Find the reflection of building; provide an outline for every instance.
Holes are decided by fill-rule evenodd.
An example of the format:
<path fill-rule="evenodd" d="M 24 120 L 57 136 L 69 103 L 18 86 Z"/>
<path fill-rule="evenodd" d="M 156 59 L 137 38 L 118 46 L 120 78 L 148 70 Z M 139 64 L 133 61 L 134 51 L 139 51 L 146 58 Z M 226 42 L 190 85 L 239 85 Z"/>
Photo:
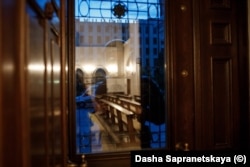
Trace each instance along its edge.
<path fill-rule="evenodd" d="M 107 92 L 119 92 L 130 93 L 134 95 L 139 95 L 139 64 L 138 62 L 140 53 L 139 52 L 139 38 L 138 23 L 123 24 L 100 22 L 80 22 L 76 19 L 76 68 L 80 68 L 84 71 L 85 75 L 85 82 L 87 85 L 92 83 L 98 69 L 102 69 L 106 72 L 107 86 Z M 132 87 L 127 83 L 133 83 Z"/>
<path fill-rule="evenodd" d="M 147 75 L 153 78 L 157 77 L 157 73 L 159 75 L 161 67 L 160 63 L 163 63 L 164 36 L 162 20 L 156 19 L 135 21 L 132 23 L 102 22 L 92 22 L 89 20 L 80 21 L 76 18 L 76 68 L 80 68 L 84 71 L 85 77 L 85 81 L 86 85 L 94 83 L 95 72 L 99 69 L 105 70 L 107 82 L 107 92 L 122 92 L 134 95 L 140 95 L 140 75 Z M 133 85 L 129 85 L 131 82 Z"/>
<path fill-rule="evenodd" d="M 157 73 L 156 69 L 160 67 L 160 63 L 163 63 L 164 43 L 165 38 L 164 35 L 164 27 L 163 20 L 159 19 L 152 19 L 148 20 L 141 20 L 139 21 L 140 27 L 140 46 L 144 46 L 140 48 L 142 69 L 146 70 L 141 72 L 144 75 L 149 75 L 153 77 L 155 76 L 155 73 Z"/>

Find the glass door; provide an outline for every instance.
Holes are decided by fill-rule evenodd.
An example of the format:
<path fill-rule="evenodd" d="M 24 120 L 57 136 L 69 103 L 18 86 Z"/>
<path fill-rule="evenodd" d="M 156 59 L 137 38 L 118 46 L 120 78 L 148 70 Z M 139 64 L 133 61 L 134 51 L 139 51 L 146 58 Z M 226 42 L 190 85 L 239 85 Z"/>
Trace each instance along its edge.
<path fill-rule="evenodd" d="M 77 154 L 85 154 L 103 152 L 110 152 L 142 149 L 147 148 L 165 148 L 167 143 L 166 122 L 166 103 L 165 60 L 166 56 L 165 47 L 165 21 L 164 0 L 75 0 L 75 60 L 74 64 L 75 74 L 75 112 L 73 113 L 75 120 L 75 145 Z"/>

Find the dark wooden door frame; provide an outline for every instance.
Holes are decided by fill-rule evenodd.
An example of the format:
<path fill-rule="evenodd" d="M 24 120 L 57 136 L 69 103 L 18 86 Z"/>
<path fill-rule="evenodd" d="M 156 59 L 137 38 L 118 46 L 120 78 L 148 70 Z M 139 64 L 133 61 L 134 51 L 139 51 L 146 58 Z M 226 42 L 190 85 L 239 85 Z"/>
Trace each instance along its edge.
<path fill-rule="evenodd" d="M 189 149 L 194 149 L 194 142 L 195 128 L 194 121 L 195 119 L 194 114 L 195 108 L 194 79 L 195 75 L 194 71 L 194 45 L 193 38 L 194 34 L 193 29 L 193 0 L 178 0 L 176 1 L 168 1 L 167 12 L 168 19 L 167 26 L 167 35 L 168 39 L 167 50 L 167 60 L 168 64 L 167 73 L 168 99 L 168 125 L 169 146 L 171 150 L 176 150 L 175 145 L 181 145 L 188 144 Z"/>
<path fill-rule="evenodd" d="M 240 101 L 240 105 L 241 117 L 240 122 L 242 122 L 240 127 L 241 141 L 241 148 L 246 148 L 250 151 L 250 108 L 249 104 L 250 100 L 250 92 L 249 88 L 250 76 L 250 66 L 249 62 L 250 58 L 249 39 L 250 40 L 247 36 L 248 33 L 249 35 L 249 27 L 248 18 L 250 14 L 250 12 L 248 6 L 249 1 L 245 0 L 243 1 L 239 1 L 242 2 L 238 4 L 237 8 L 239 13 L 238 16 L 238 23 L 239 29 L 240 29 L 238 33 L 239 37 L 239 55 L 242 55 L 239 57 L 239 61 L 241 65 L 239 67 L 239 79 Z"/>

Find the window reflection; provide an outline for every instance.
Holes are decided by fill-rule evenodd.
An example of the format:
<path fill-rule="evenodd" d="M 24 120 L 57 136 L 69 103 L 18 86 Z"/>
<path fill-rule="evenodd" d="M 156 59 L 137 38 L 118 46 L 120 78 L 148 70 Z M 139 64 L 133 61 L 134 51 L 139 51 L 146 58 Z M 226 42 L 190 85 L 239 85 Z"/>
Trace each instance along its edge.
<path fill-rule="evenodd" d="M 76 0 L 75 25 L 75 38 L 76 42 L 75 51 L 76 87 L 76 143 L 77 153 L 88 153 L 118 151 L 147 148 L 161 148 L 166 147 L 165 100 L 164 57 L 164 19 L 163 12 L 164 0 L 143 0 L 137 1 L 107 0 L 103 1 L 97 0 Z"/>

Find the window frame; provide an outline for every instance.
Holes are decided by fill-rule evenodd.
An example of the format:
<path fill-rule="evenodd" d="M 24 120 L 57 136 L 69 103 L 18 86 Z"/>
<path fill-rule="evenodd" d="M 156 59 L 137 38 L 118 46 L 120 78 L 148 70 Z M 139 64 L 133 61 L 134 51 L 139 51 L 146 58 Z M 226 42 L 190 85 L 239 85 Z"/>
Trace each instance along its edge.
<path fill-rule="evenodd" d="M 75 68 L 74 64 L 75 60 L 75 53 L 75 19 L 74 21 L 75 15 L 75 2 L 73 1 L 67 0 L 68 5 L 67 14 L 68 17 L 67 22 L 68 35 L 67 38 L 68 44 L 67 42 L 68 49 L 67 47 L 68 58 L 67 56 L 68 62 L 68 80 L 69 78 L 68 87 L 68 93 L 69 97 L 75 97 Z M 70 114 L 75 111 L 75 102 L 74 98 L 67 98 L 69 99 L 68 103 L 69 107 L 68 118 L 69 118 L 68 123 L 68 160 L 71 163 L 76 163 L 78 164 L 82 162 L 82 154 L 76 154 L 76 144 L 74 135 L 75 135 L 75 131 L 76 127 L 75 122 L 76 121 L 75 114 Z M 125 161 L 126 163 L 130 161 L 130 151 L 119 151 L 115 152 L 110 152 L 92 153 L 84 155 L 87 161 L 92 161 L 90 162 L 99 161 Z M 166 148 L 158 149 L 153 150 L 170 150 L 170 140 L 171 139 L 167 138 Z M 165 70 L 165 88 L 167 91 L 168 80 L 169 78 L 167 74 L 167 68 Z M 169 118 L 166 122 L 166 135 L 169 136 L 169 132 L 170 130 L 169 125 L 170 123 Z M 167 48 L 168 42 L 167 32 L 165 28 L 164 32 L 166 41 L 163 47 Z M 169 106 L 166 105 L 165 109 L 166 117 L 169 117 L 169 112 L 168 114 Z M 168 0 L 165 4 L 165 15 L 167 15 L 168 10 L 167 12 Z M 164 63 L 166 67 L 167 67 L 168 58 L 166 58 Z M 164 56 L 168 55 L 170 51 L 166 51 Z M 170 92 L 165 91 L 166 98 Z M 166 27 L 168 20 L 165 18 L 165 26 Z M 141 31 L 141 28 L 138 30 Z M 168 101 L 168 98 L 165 99 Z"/>

